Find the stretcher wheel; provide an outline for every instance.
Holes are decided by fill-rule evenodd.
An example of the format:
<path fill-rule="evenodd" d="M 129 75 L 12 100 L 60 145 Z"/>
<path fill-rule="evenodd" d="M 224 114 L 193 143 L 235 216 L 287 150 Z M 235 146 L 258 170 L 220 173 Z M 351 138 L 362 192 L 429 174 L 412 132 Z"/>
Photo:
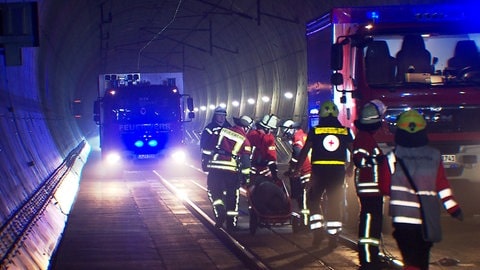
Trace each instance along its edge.
<path fill-rule="evenodd" d="M 257 229 L 258 223 L 258 219 L 256 213 L 254 211 L 250 209 L 249 218 L 249 226 L 250 234 L 253 235 L 255 234 Z"/>

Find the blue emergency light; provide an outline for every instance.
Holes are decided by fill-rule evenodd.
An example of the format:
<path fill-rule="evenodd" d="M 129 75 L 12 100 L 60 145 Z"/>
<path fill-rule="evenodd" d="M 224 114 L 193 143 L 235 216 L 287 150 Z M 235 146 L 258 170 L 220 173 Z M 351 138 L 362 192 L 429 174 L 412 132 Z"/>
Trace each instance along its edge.
<path fill-rule="evenodd" d="M 154 139 L 153 140 L 149 140 L 148 143 L 149 146 L 152 147 L 156 147 L 158 145 L 158 141 Z"/>

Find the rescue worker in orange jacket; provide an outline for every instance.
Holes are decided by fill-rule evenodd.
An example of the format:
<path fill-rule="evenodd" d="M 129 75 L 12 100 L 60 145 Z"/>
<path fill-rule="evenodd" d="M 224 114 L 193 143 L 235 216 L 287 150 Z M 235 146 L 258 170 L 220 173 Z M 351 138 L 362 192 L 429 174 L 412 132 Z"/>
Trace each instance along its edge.
<path fill-rule="evenodd" d="M 258 123 L 257 121 L 256 129 L 251 131 L 247 136 L 252 146 L 252 155 L 251 159 L 252 169 L 251 167 L 252 175 L 252 181 L 255 181 L 255 177 L 264 176 L 276 181 L 278 180 L 277 152 L 276 149 L 276 140 L 273 132 L 277 127 L 278 117 L 272 114 L 264 116 Z"/>
<path fill-rule="evenodd" d="M 345 179 L 347 154 L 347 150 L 351 149 L 351 145 L 353 137 L 350 129 L 343 126 L 337 118 L 339 113 L 338 109 L 332 101 L 325 101 L 321 106 L 319 115 L 320 117 L 318 125 L 309 130 L 305 145 L 300 154 L 298 164 L 303 164 L 311 148 L 311 154 L 312 174 L 309 182 L 310 188 L 307 196 L 310 213 L 310 228 L 313 233 L 313 247 L 318 247 L 325 236 L 325 232 L 331 236 L 329 240 L 329 248 L 335 248 L 338 240 L 337 237 L 342 229 L 342 211 L 341 207 L 343 200 L 343 187 Z M 324 192 L 326 196 L 326 208 L 322 210 L 320 206 Z M 295 172 L 299 172 L 299 166 L 297 166 Z"/>
<path fill-rule="evenodd" d="M 401 252 L 405 269 L 412 270 L 424 270 L 429 269 L 429 256 L 433 242 L 424 240 L 422 232 L 422 225 L 425 221 L 422 216 L 418 195 L 427 196 L 438 196 L 445 210 L 456 219 L 463 220 L 462 210 L 455 199 L 449 182 L 445 175 L 445 171 L 440 152 L 436 149 L 428 145 L 429 141 L 426 130 L 426 122 L 422 115 L 416 110 L 409 110 L 400 114 L 397 120 L 397 128 L 395 132 L 395 150 L 387 155 L 392 173 L 391 178 L 380 182 L 380 189 L 384 195 L 390 195 L 390 203 L 389 214 L 391 215 L 394 229 L 393 235 Z M 412 187 L 407 175 L 410 175 L 412 181 L 416 188 Z M 428 212 L 434 209 L 423 209 Z M 403 160 L 404 168 L 400 165 Z"/>
<path fill-rule="evenodd" d="M 253 120 L 247 116 L 243 116 L 234 119 L 235 126 L 228 128 L 222 128 L 217 136 L 214 150 L 210 153 L 211 157 L 207 165 L 209 173 L 207 178 L 208 194 L 212 205 L 217 227 L 222 227 L 226 220 L 227 230 L 231 231 L 236 229 L 238 216 L 239 191 L 240 185 L 244 182 L 249 182 L 250 172 L 250 162 L 251 148 L 250 143 L 246 137 L 253 124 Z"/>
<path fill-rule="evenodd" d="M 205 151 L 210 152 L 214 148 L 216 141 L 211 137 L 216 137 L 220 131 L 223 127 L 229 127 L 233 126 L 226 120 L 227 113 L 225 107 L 219 106 L 215 108 L 211 121 L 204 129 L 201 134 L 200 141 L 200 148 L 202 152 L 202 167 L 203 171 L 207 172 L 207 165 L 208 161 L 211 156 L 203 153 Z"/>
<path fill-rule="evenodd" d="M 289 163 L 289 170 L 284 174 L 290 178 L 290 197 L 297 201 L 298 207 L 300 210 L 300 218 L 302 226 L 308 226 L 309 211 L 307 204 L 307 183 L 309 182 L 311 174 L 311 166 L 309 155 L 301 165 L 298 164 L 298 158 L 301 151 L 305 144 L 307 135 L 300 126 L 300 124 L 288 119 L 280 126 L 283 131 L 282 137 L 288 139 L 292 149 L 291 157 Z M 299 175 L 297 176 L 292 175 L 292 172 L 298 165 L 299 169 Z"/>
<path fill-rule="evenodd" d="M 360 116 L 354 123 L 358 130 L 355 138 L 353 142 L 353 161 L 355 165 L 355 175 L 354 179 L 357 195 L 359 199 L 360 207 L 358 234 L 358 250 L 360 265 L 360 270 L 373 270 L 382 269 L 382 265 L 379 259 L 379 247 L 381 239 L 383 216 L 383 196 L 380 191 L 379 186 L 379 181 L 386 179 L 390 177 L 390 173 L 386 157 L 383 153 L 373 136 L 377 130 L 378 131 L 382 124 L 382 118 L 386 110 L 385 104 L 378 100 L 372 100 L 364 105 L 361 111 Z"/>

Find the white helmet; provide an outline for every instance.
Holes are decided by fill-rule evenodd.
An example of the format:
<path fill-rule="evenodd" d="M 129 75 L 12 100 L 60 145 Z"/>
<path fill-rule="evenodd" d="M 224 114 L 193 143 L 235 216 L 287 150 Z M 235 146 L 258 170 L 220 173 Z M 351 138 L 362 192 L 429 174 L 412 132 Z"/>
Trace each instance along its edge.
<path fill-rule="evenodd" d="M 259 123 L 260 126 L 265 129 L 276 129 L 278 124 L 279 118 L 273 114 L 268 114 L 270 115 L 265 115 Z"/>
<path fill-rule="evenodd" d="M 244 116 L 240 116 L 239 118 L 233 117 L 234 123 L 239 126 L 245 127 L 252 128 L 254 122 L 252 118 L 246 115 L 242 115 Z"/>
<path fill-rule="evenodd" d="M 280 127 L 283 131 L 283 136 L 292 137 L 295 131 L 295 129 L 299 128 L 299 124 L 290 119 L 286 120 Z"/>
<path fill-rule="evenodd" d="M 383 114 L 386 112 L 386 106 L 379 100 L 375 99 L 365 104 L 361 111 L 359 122 L 363 124 L 373 124 L 381 122 Z"/>

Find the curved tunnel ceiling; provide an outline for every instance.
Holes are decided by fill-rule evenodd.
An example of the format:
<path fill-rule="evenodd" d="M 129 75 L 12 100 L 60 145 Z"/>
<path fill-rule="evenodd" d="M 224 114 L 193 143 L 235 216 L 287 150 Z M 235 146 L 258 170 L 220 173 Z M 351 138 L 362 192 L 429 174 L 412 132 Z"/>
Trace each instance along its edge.
<path fill-rule="evenodd" d="M 305 114 L 306 65 L 305 22 L 322 14 L 333 5 L 346 5 L 347 1 L 329 1 L 307 0 L 302 1 L 274 0 L 245 0 L 241 1 L 223 0 L 193 0 L 143 1 L 117 0 L 91 1 L 46 1 L 41 7 L 41 56 L 46 64 L 44 68 L 49 77 L 45 85 L 56 93 L 54 98 L 68 104 L 75 98 L 82 99 L 84 107 L 81 125 L 85 133 L 93 127 L 90 105 L 97 96 L 97 74 L 108 73 L 149 72 L 184 72 L 184 92 L 194 96 L 196 106 L 227 103 L 229 116 L 247 114 L 257 119 L 267 113 L 277 113 L 281 118 L 294 117 L 300 121 Z M 199 112 L 192 128 L 201 129 L 211 116 L 204 112 Z M 256 106 L 242 105 L 237 109 L 230 105 L 233 100 L 240 100 L 243 105 L 248 97 L 257 100 Z M 295 95 L 292 100 L 284 100 L 283 95 L 287 90 Z M 260 101 L 261 96 L 268 96 L 271 100 L 266 103 Z"/>
<path fill-rule="evenodd" d="M 60 100 L 69 105 L 72 100 L 78 98 L 82 100 L 84 117 L 78 122 L 84 133 L 95 132 L 92 116 L 92 105 L 97 96 L 97 79 L 99 74 L 137 72 L 184 72 L 184 92 L 193 95 L 196 106 L 226 103 L 229 116 L 247 114 L 257 119 L 268 113 L 274 113 L 284 119 L 293 117 L 297 121 L 306 121 L 306 60 L 305 23 L 323 14 L 333 6 L 398 4 L 403 3 L 427 3 L 433 1 L 354 1 L 340 1 L 294 0 L 146 0 L 140 1 L 118 0 L 58 1 L 45 1 L 40 6 L 40 61 L 44 66 L 40 68 L 46 75 L 45 89 L 53 95 L 48 100 Z M 207 112 L 199 111 L 190 129 L 200 130 L 212 116 Z M 256 105 L 244 105 L 249 97 L 257 101 Z M 293 93 L 293 99 L 287 100 L 283 96 L 286 91 Z M 230 103 L 238 99 L 241 105 L 235 109 Z M 271 100 L 265 103 L 260 100 L 265 95 Z"/>

